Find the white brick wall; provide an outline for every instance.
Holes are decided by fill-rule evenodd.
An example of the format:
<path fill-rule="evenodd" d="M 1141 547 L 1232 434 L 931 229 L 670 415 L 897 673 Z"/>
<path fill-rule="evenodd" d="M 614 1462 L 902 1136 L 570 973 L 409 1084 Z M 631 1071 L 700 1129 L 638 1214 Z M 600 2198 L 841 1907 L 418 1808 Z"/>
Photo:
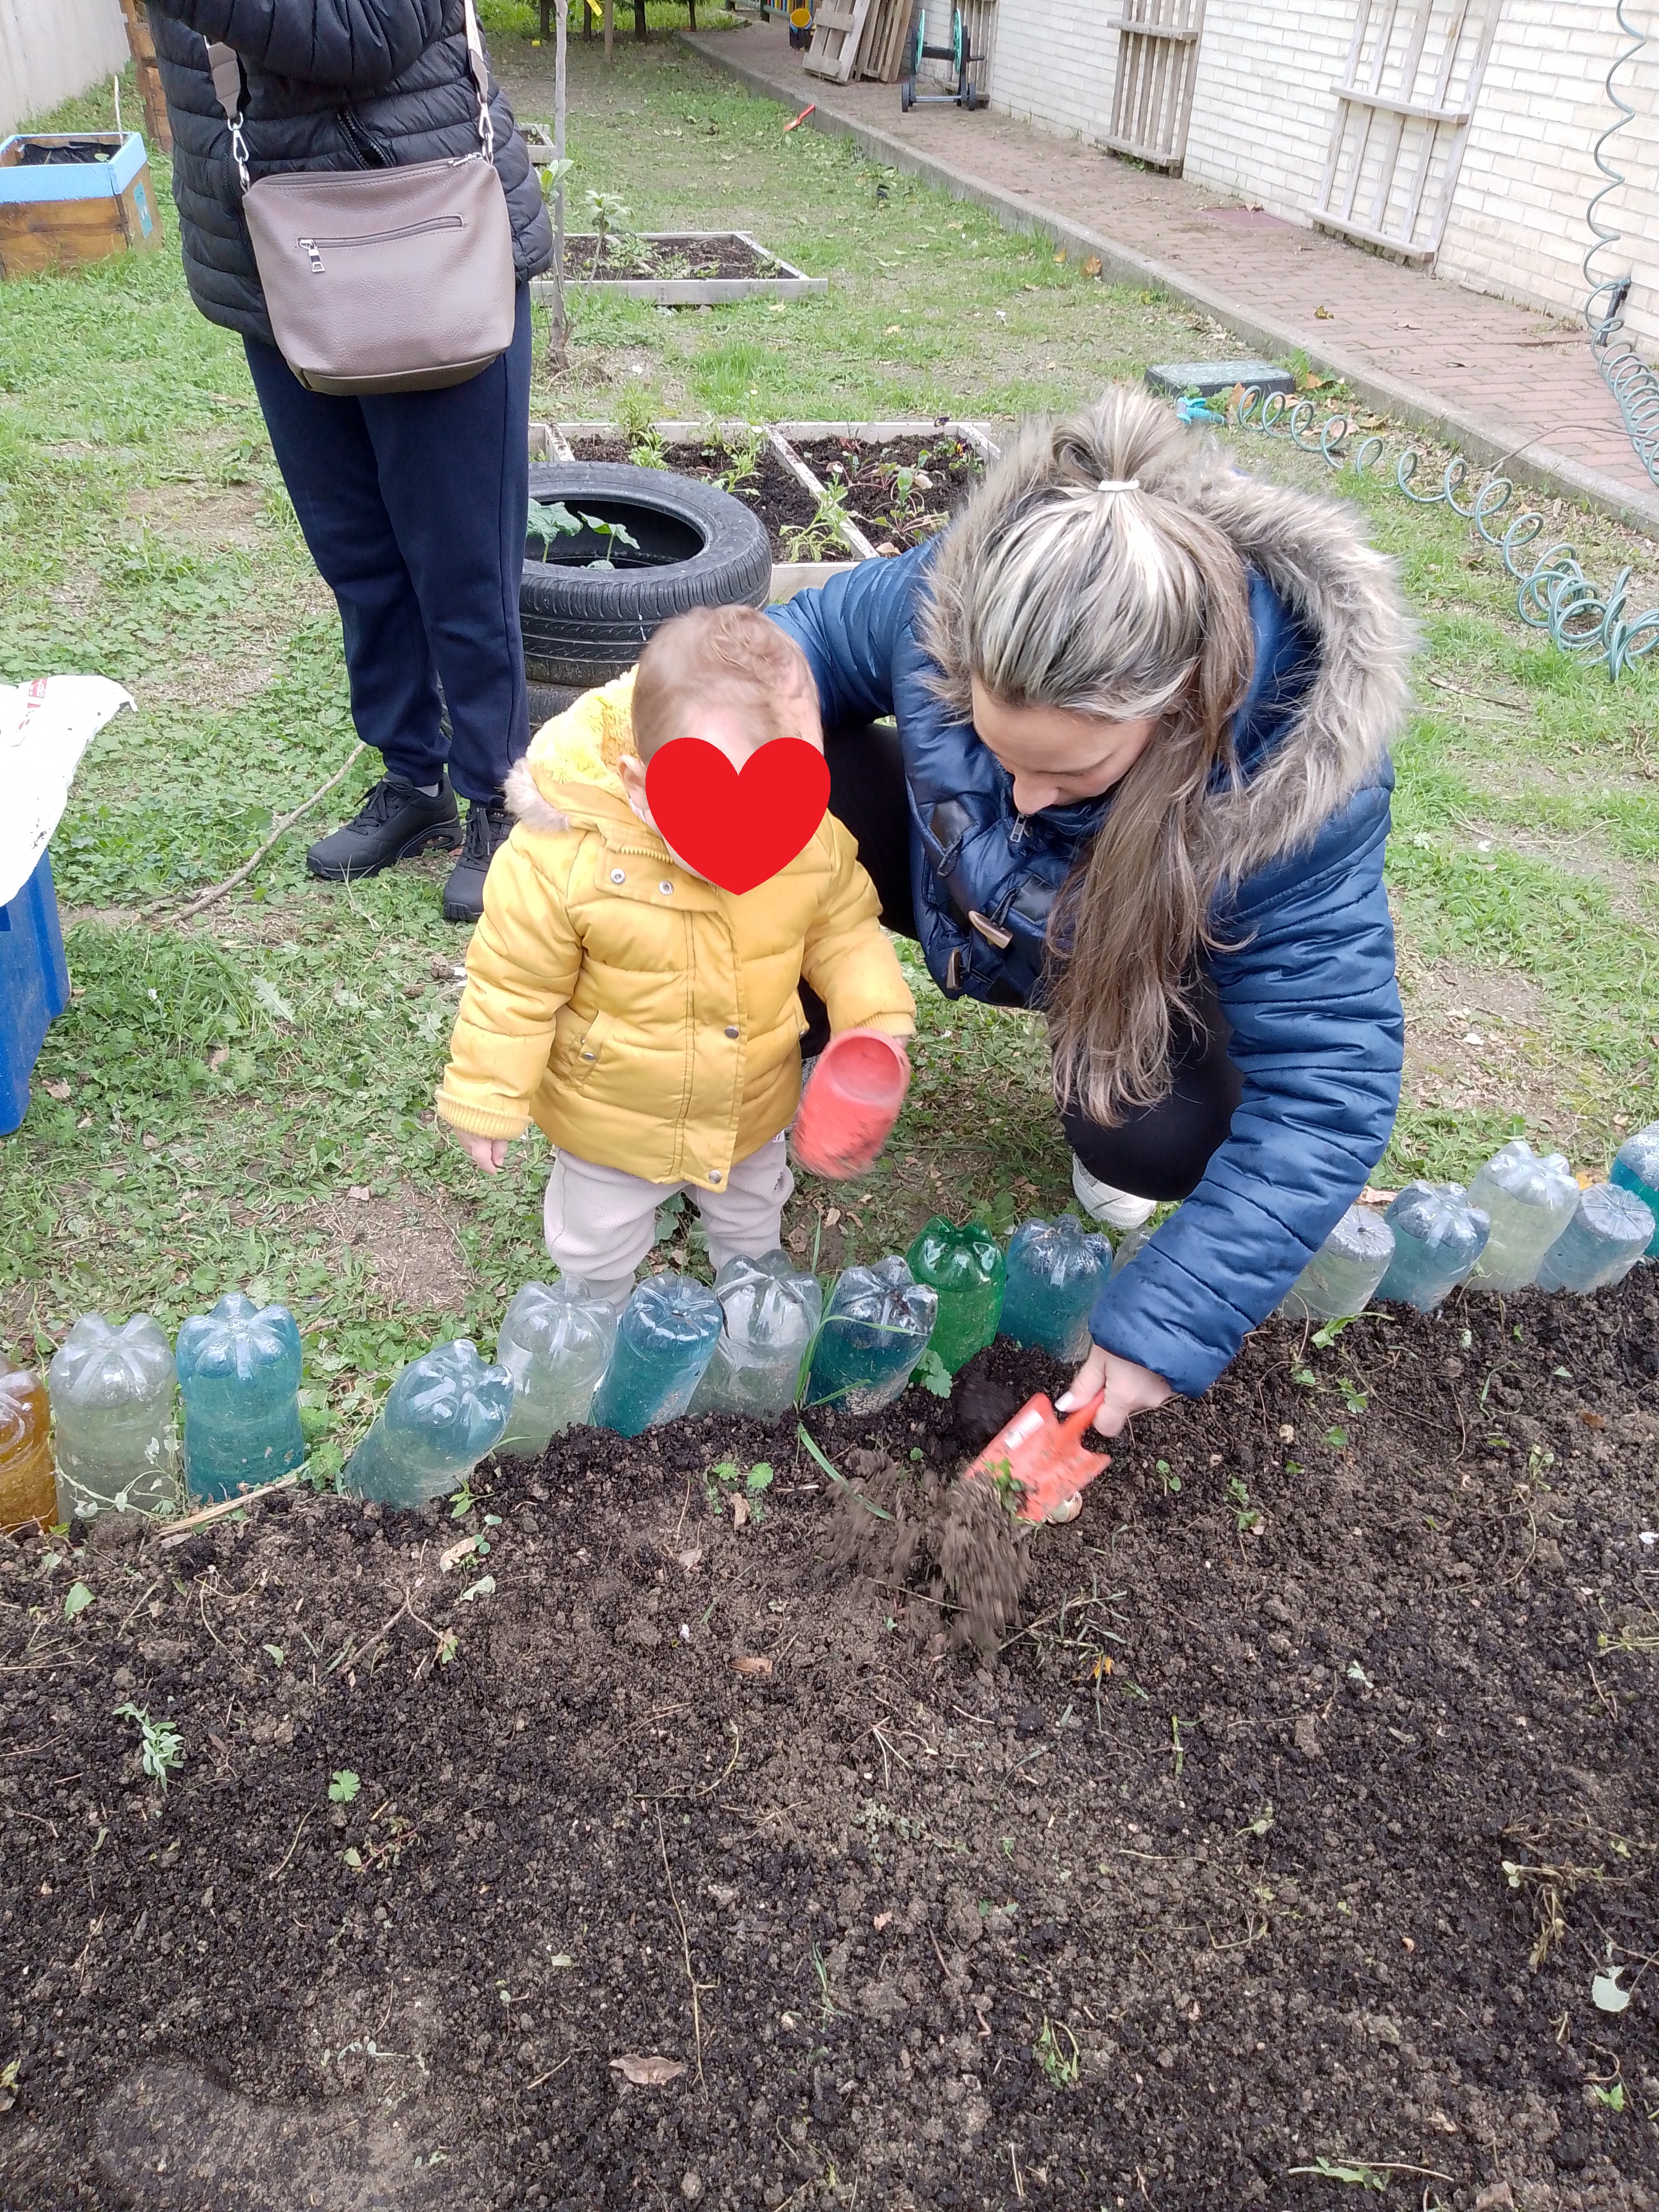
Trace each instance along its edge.
<path fill-rule="evenodd" d="M 1352 0 L 1209 0 L 1202 38 L 1184 173 L 1282 216 L 1302 219 L 1317 192 L 1326 161 L 1334 104 L 1328 88 L 1342 76 L 1355 15 Z"/>
<path fill-rule="evenodd" d="M 1586 205 L 1602 180 L 1593 161 L 1595 138 L 1616 117 L 1603 82 L 1613 58 L 1629 43 L 1619 31 L 1613 7 L 1591 0 L 1508 0 L 1484 82 L 1437 269 L 1444 277 L 1572 316 L 1581 309 L 1586 289 L 1579 266 L 1591 236 L 1585 217 Z M 1659 344 L 1659 6 L 1637 4 L 1626 9 L 1632 21 L 1650 25 L 1654 43 L 1615 80 L 1637 115 L 1607 149 L 1607 158 L 1630 181 L 1602 204 L 1602 217 L 1626 234 L 1595 263 L 1597 275 L 1635 274 L 1627 325 L 1645 349 Z"/>
<path fill-rule="evenodd" d="M 1109 129 L 1118 36 L 1108 25 L 1119 10 L 1114 0 L 998 0 L 993 106 L 1052 131 L 1096 143 Z"/>
<path fill-rule="evenodd" d="M 1584 210 L 1598 183 L 1593 144 L 1615 113 L 1603 89 L 1608 65 L 1625 44 L 1611 0 L 1504 0 L 1437 265 L 1441 276 L 1566 316 L 1577 314 L 1586 290 L 1578 268 L 1589 240 Z M 1208 0 L 1185 165 L 1187 178 L 1304 222 L 1319 191 L 1358 0 Z M 1109 126 L 1116 58 L 1115 0 L 1000 0 L 994 105 L 1046 128 L 1097 143 Z M 1652 45 L 1618 80 L 1637 115 L 1608 152 L 1629 181 L 1603 208 L 1626 237 L 1597 263 L 1600 273 L 1635 273 L 1627 325 L 1650 359 L 1659 348 L 1659 0 L 1632 0 L 1628 13 L 1651 31 Z"/>

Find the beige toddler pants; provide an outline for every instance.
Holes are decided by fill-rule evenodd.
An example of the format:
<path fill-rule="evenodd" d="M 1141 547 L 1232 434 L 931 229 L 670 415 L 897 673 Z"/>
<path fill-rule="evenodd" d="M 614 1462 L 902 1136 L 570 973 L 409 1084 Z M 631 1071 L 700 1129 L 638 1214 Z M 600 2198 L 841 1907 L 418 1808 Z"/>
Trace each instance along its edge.
<path fill-rule="evenodd" d="M 621 1305 L 633 1286 L 636 1269 L 654 1243 L 656 1209 L 678 1190 L 694 1195 L 708 1233 L 710 1259 L 716 1269 L 732 1256 L 757 1256 L 779 1245 L 781 1212 L 794 1187 L 781 1133 L 732 1167 L 724 1188 L 717 1191 L 687 1182 L 656 1183 L 620 1169 L 587 1163 L 564 1151 L 556 1153 L 544 1204 L 547 1247 L 562 1277 L 582 1283 L 592 1294 Z"/>

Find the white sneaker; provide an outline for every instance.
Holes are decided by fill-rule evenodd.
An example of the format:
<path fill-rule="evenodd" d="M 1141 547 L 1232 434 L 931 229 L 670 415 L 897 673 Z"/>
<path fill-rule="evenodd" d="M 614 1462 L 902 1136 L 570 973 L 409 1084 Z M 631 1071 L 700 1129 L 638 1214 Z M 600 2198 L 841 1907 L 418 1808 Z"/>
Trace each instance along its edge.
<path fill-rule="evenodd" d="M 1097 1178 L 1085 1169 L 1079 1158 L 1073 1155 L 1073 1188 L 1079 1201 L 1091 1217 L 1115 1230 L 1127 1231 L 1142 1226 L 1155 1212 L 1158 1201 L 1130 1194 Z"/>

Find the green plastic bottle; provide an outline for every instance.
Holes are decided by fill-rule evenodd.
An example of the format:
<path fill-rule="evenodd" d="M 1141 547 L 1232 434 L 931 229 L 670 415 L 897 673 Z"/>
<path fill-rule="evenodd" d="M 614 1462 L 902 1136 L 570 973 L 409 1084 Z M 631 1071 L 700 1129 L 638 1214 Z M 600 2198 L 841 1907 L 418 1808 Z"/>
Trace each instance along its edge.
<path fill-rule="evenodd" d="M 927 1222 L 905 1255 L 915 1281 L 933 1287 L 939 1294 L 939 1312 L 929 1346 L 952 1375 L 995 1337 L 1003 1300 L 1006 1271 L 1002 1251 L 989 1230 L 977 1221 L 957 1228 L 937 1215 Z"/>

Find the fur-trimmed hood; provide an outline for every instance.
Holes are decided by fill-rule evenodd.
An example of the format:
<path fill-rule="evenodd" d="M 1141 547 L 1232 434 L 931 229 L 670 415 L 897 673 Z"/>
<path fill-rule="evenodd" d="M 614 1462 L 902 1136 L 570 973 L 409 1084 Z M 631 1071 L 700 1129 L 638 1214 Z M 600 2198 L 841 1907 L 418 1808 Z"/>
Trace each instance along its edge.
<path fill-rule="evenodd" d="M 1409 665 L 1416 638 L 1400 591 L 1395 562 L 1364 542 L 1356 517 L 1341 506 L 1229 470 L 1207 479 L 1200 502 L 1310 644 L 1300 698 L 1271 745 L 1250 758 L 1247 731 L 1240 732 L 1243 787 L 1216 799 L 1228 876 L 1235 883 L 1308 844 L 1321 827 L 1386 769 L 1388 748 L 1402 724 L 1409 704 Z"/>
<path fill-rule="evenodd" d="M 1242 473 L 1212 439 L 1186 443 L 1180 476 L 1158 486 L 1215 525 L 1236 550 L 1250 579 L 1258 662 L 1233 732 L 1242 777 L 1237 788 L 1216 792 L 1214 824 L 1225 876 L 1234 883 L 1308 843 L 1322 825 L 1381 773 L 1409 702 L 1408 668 L 1416 640 L 1392 561 L 1365 542 L 1359 518 L 1344 505 Z M 971 720 L 966 611 L 969 580 L 988 539 L 1028 495 L 1052 497 L 1054 462 L 1040 426 L 1028 426 L 1000 465 L 1015 480 L 994 510 L 982 517 L 973 507 L 930 549 L 915 609 L 915 637 L 936 670 L 931 686 L 957 719 Z"/>
<path fill-rule="evenodd" d="M 532 831 L 555 835 L 574 826 L 596 827 L 613 843 L 619 835 L 636 848 L 667 850 L 656 834 L 635 812 L 626 797 L 617 768 L 621 758 L 631 750 L 631 673 L 615 683 L 584 695 L 539 728 L 524 757 L 510 769 L 505 786 L 506 802 L 517 820 Z"/>

